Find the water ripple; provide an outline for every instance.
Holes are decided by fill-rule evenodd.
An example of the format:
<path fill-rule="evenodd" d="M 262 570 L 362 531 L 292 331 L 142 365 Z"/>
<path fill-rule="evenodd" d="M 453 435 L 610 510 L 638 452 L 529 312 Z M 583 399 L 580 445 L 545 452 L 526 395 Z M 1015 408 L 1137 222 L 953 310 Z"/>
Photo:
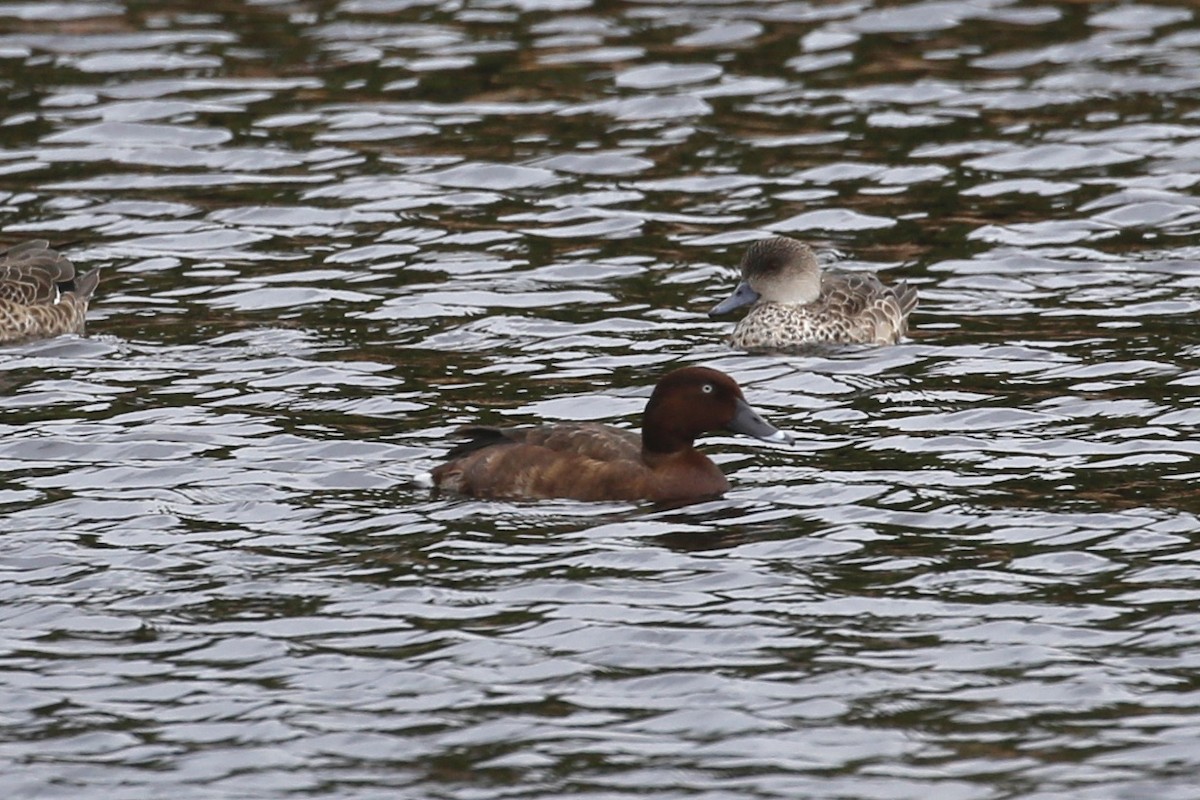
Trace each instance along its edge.
<path fill-rule="evenodd" d="M 1194 9 L 1181 5 L 978 2 L 629 4 L 526 0 L 468 4 L 397 0 L 347 0 L 318 10 L 257 4 L 234 15 L 189 2 L 148 10 L 111 2 L 10 3 L 0 9 L 0 75 L 10 90 L 0 145 L 0 201 L 9 242 L 48 237 L 82 268 L 104 268 L 86 336 L 29 342 L 0 349 L 0 616 L 3 774 L 14 798 L 102 791 L 117 800 L 171 793 L 186 797 L 571 797 L 1192 798 L 1195 779 L 1198 494 L 1195 314 L 1200 308 L 1195 163 L 1200 137 L 1186 100 L 1198 86 Z M 430 495 L 427 478 L 457 424 L 589 419 L 635 428 L 654 380 L 671 366 L 705 363 L 733 374 L 754 406 L 799 437 L 791 449 L 718 433 L 702 443 L 733 483 L 726 497 L 676 509 L 625 503 L 489 502 Z M 843 266 L 917 286 L 921 300 L 904 344 L 784 356 L 740 354 L 723 344 L 733 323 L 705 313 L 731 286 L 747 243 L 774 232 L 806 237 Z"/>

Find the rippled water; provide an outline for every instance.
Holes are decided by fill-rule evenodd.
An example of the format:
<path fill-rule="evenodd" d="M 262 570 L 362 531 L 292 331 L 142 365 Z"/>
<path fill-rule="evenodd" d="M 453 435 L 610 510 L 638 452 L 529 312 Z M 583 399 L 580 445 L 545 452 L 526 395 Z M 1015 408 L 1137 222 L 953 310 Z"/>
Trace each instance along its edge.
<path fill-rule="evenodd" d="M 1197 491 L 1200 275 L 1200 26 L 1191 3 L 957 2 L 605 2 L 542 0 L 155 3 L 66 1 L 0 3 L 0 193 L 4 243 L 46 237 L 104 275 L 85 339 L 70 337 L 0 349 L 0 593 L 0 767 L 9 797 L 814 798 L 1194 798 L 1200 761 L 1200 495 Z M 735 486 L 722 500 L 671 510 L 626 504 L 488 503 L 430 495 L 420 482 L 460 422 L 596 419 L 634 426 L 654 379 L 679 361 L 707 363 L 734 374 L 758 409 L 802 438 L 794 450 L 718 435 L 706 443 Z M 745 356 L 721 344 L 732 324 L 704 314 L 731 286 L 744 244 L 772 231 L 804 238 L 922 292 L 909 343 L 806 357 Z"/>

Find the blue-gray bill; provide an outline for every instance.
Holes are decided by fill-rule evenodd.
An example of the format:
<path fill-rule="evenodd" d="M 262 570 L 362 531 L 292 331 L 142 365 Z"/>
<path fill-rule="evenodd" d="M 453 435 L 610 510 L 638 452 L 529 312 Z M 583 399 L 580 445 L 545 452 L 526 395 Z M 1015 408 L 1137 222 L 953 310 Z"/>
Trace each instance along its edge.
<path fill-rule="evenodd" d="M 747 403 L 739 398 L 736 402 L 736 409 L 734 417 L 726 427 L 730 431 L 747 435 L 766 441 L 784 444 L 792 444 L 794 440 L 792 434 L 778 429 L 764 419 Z"/>
<path fill-rule="evenodd" d="M 730 296 L 721 302 L 708 312 L 710 317 L 714 317 L 725 314 L 739 307 L 755 303 L 761 296 L 745 281 L 741 281 Z"/>

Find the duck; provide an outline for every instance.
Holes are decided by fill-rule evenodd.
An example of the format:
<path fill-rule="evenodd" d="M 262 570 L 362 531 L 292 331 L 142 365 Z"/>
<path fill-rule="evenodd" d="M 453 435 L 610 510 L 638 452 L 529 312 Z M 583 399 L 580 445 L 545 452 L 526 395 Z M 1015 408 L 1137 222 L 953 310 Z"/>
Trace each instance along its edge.
<path fill-rule="evenodd" d="M 783 352 L 821 344 L 857 344 L 880 345 L 896 344 L 907 332 L 908 317 L 918 304 L 917 290 L 903 282 L 895 286 L 884 285 L 873 273 L 822 272 L 816 255 L 807 244 L 782 235 L 757 241 L 748 248 L 740 264 L 742 279 L 732 294 L 709 311 L 709 317 L 717 317 L 745 305 L 752 305 L 748 313 L 737 323 L 728 342 L 732 347 L 752 352 Z"/>
<path fill-rule="evenodd" d="M 0 345 L 35 339 L 49 338 L 69 333 L 83 334 L 88 304 L 99 282 L 100 270 L 96 268 L 83 275 L 77 275 L 73 263 L 43 240 L 34 240 L 19 244 L 0 254 Z"/>
<path fill-rule="evenodd" d="M 727 478 L 714 462 L 693 447 L 696 439 L 708 431 L 727 430 L 775 443 L 792 444 L 793 436 L 769 423 L 747 403 L 738 384 L 726 373 L 707 367 L 691 366 L 673 370 L 659 379 L 644 410 L 641 433 L 598 423 L 560 423 L 521 427 L 466 426 L 457 432 L 466 439 L 448 452 L 445 462 L 432 469 L 433 488 L 480 499 L 570 499 L 584 501 L 649 501 L 655 503 L 685 503 L 719 496 L 731 487 Z"/>

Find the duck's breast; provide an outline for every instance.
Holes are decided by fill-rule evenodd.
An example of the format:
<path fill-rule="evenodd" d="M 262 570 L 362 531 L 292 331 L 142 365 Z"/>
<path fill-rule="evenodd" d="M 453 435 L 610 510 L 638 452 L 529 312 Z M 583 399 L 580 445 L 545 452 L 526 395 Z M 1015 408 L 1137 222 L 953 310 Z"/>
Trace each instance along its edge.
<path fill-rule="evenodd" d="M 800 305 L 772 303 L 764 303 L 756 306 L 736 325 L 730 340 L 732 346 L 747 350 L 779 350 L 802 345 L 849 341 L 846 337 L 852 333 L 844 320 L 830 319 L 822 316 L 816 304 Z"/>

